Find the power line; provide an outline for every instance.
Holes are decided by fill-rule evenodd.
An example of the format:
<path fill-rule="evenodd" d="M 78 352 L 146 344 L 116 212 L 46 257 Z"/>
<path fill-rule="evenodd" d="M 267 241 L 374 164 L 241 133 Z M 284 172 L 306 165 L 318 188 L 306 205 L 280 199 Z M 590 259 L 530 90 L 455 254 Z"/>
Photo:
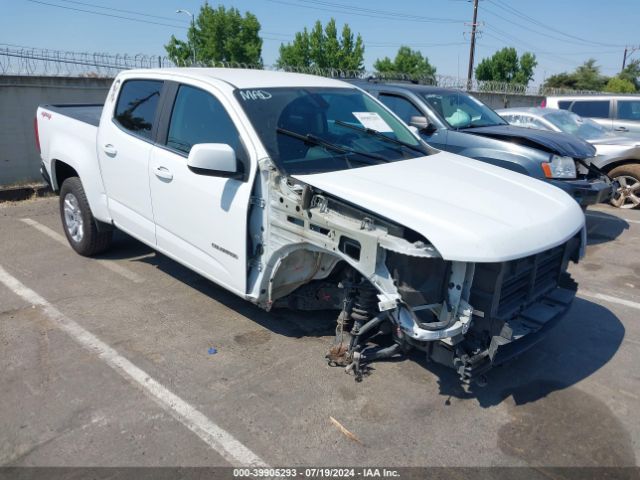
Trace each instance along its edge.
<path fill-rule="evenodd" d="M 107 7 L 95 4 L 82 2 L 74 0 L 56 0 L 59 2 L 69 3 L 111 11 L 123 13 L 127 13 L 152 18 L 171 21 L 173 22 L 182 23 L 177 20 L 173 18 L 161 16 L 154 15 L 142 12 L 129 10 L 120 9 L 111 7 Z"/>
<path fill-rule="evenodd" d="M 184 25 L 174 25 L 146 20 L 129 17 L 118 15 L 92 11 L 88 10 L 71 7 L 49 3 L 37 0 L 25 0 L 32 3 L 54 7 L 96 15 L 127 20 L 137 22 L 169 27 L 183 29 L 188 29 L 188 27 Z"/>
<path fill-rule="evenodd" d="M 310 3 L 314 5 L 307 5 L 281 0 L 267 0 L 271 2 L 291 6 L 334 13 L 356 13 L 360 16 L 379 19 L 404 21 L 422 23 L 463 23 L 463 20 L 431 17 L 417 16 L 396 12 L 343 5 L 319 0 L 299 0 Z"/>
<path fill-rule="evenodd" d="M 583 46 L 590 46 L 581 41 L 576 41 L 570 40 L 537 30 L 522 24 L 509 19 L 495 12 L 488 8 L 484 8 L 484 11 L 511 24 L 524 29 L 545 37 L 560 41 L 566 43 L 570 43 Z"/>
<path fill-rule="evenodd" d="M 512 15 L 514 15 L 548 30 L 555 32 L 569 38 L 580 41 L 585 44 L 607 47 L 624 47 L 624 45 L 614 44 L 608 44 L 601 42 L 597 42 L 576 36 L 562 31 L 553 27 L 551 27 L 530 16 L 525 14 L 510 6 L 503 3 L 499 0 L 487 0 L 492 4 L 506 11 Z"/>

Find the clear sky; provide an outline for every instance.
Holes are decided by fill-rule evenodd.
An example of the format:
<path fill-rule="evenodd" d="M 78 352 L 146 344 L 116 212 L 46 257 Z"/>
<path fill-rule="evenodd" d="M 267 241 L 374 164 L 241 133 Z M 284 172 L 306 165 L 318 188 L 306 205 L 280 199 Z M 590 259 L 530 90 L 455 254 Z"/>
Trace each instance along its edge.
<path fill-rule="evenodd" d="M 333 16 L 340 26 L 345 22 L 365 39 L 365 66 L 370 69 L 376 58 L 393 55 L 401 44 L 420 50 L 436 66 L 439 74 L 465 77 L 467 71 L 469 33 L 473 7 L 469 0 L 370 0 L 366 2 L 354 0 L 210 0 L 211 5 L 223 4 L 254 13 L 262 24 L 264 62 L 271 65 L 276 60 L 280 43 L 291 39 L 294 33 L 320 19 L 324 23 Z M 539 62 L 533 83 L 541 83 L 546 76 L 574 68 L 588 58 L 596 58 L 604 74 L 613 75 L 620 69 L 625 45 L 640 45 L 640 0 L 480 0 L 478 20 L 481 24 L 476 56 L 478 61 L 504 46 L 515 46 L 519 53 L 530 51 L 536 54 Z M 64 50 L 93 52 L 163 54 L 163 46 L 172 34 L 184 38 L 189 17 L 174 13 L 179 7 L 196 13 L 204 0 L 1 0 L 0 43 Z M 640 50 L 630 58 L 640 58 Z"/>

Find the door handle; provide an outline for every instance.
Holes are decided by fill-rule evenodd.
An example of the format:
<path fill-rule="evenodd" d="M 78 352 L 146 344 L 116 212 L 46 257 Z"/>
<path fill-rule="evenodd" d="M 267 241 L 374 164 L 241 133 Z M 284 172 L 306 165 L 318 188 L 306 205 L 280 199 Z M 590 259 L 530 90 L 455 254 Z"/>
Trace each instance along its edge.
<path fill-rule="evenodd" d="M 627 127 L 621 126 L 614 128 L 615 132 L 616 131 L 628 132 L 629 131 Z"/>
<path fill-rule="evenodd" d="M 113 156 L 112 157 L 117 155 L 117 149 L 111 144 L 105 144 L 103 147 L 103 152 L 109 156 Z"/>
<path fill-rule="evenodd" d="M 173 179 L 173 175 L 167 168 L 162 166 L 159 166 L 155 168 L 154 172 L 156 176 L 162 179 L 170 181 Z"/>

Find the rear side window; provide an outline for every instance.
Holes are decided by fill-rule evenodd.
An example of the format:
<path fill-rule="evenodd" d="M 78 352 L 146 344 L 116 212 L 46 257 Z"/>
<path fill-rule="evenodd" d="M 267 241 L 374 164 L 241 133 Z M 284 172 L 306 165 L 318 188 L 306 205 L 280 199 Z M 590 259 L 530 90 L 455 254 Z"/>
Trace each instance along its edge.
<path fill-rule="evenodd" d="M 115 111 L 114 120 L 125 129 L 137 135 L 147 138 L 151 138 L 151 132 L 159 100 L 161 90 L 163 83 L 162 81 L 145 80 L 129 80 L 122 85 Z"/>
<path fill-rule="evenodd" d="M 409 100 L 395 95 L 381 94 L 380 93 L 379 100 L 406 123 L 410 124 L 411 117 L 416 116 L 424 116 L 424 114 L 417 109 Z"/>
<path fill-rule="evenodd" d="M 242 150 L 239 134 L 234 124 L 223 105 L 214 96 L 200 89 L 182 84 L 177 93 L 170 121 L 166 145 L 175 150 L 188 154 L 194 145 L 204 143 L 216 143 L 229 144 L 239 155 Z"/>
<path fill-rule="evenodd" d="M 640 100 L 617 100 L 617 118 L 623 120 L 640 121 Z"/>
<path fill-rule="evenodd" d="M 572 102 L 573 101 L 558 101 L 558 107 L 559 109 L 568 110 Z"/>
<path fill-rule="evenodd" d="M 591 101 L 574 101 L 571 111 L 581 116 L 589 118 L 609 118 L 610 101 L 606 100 L 595 100 Z"/>

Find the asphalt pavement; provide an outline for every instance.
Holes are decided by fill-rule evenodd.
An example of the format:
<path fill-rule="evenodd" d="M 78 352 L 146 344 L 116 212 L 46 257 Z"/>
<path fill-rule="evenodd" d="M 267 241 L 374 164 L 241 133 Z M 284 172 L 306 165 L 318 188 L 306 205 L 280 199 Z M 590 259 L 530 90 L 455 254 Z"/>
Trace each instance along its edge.
<path fill-rule="evenodd" d="M 542 342 L 508 365 L 489 372 L 487 387 L 462 390 L 453 371 L 427 363 L 418 353 L 403 361 L 382 362 L 359 384 L 341 369 L 329 367 L 323 357 L 332 339 L 335 312 L 308 313 L 283 310 L 265 312 L 123 234 L 118 234 L 112 249 L 97 260 L 80 257 L 65 244 L 55 197 L 0 205 L 0 466 L 199 466 L 260 465 L 283 466 L 636 466 L 640 448 L 640 245 L 640 211 L 617 210 L 601 204 L 587 214 L 589 237 L 586 259 L 570 268 L 581 289 L 569 314 Z"/>

